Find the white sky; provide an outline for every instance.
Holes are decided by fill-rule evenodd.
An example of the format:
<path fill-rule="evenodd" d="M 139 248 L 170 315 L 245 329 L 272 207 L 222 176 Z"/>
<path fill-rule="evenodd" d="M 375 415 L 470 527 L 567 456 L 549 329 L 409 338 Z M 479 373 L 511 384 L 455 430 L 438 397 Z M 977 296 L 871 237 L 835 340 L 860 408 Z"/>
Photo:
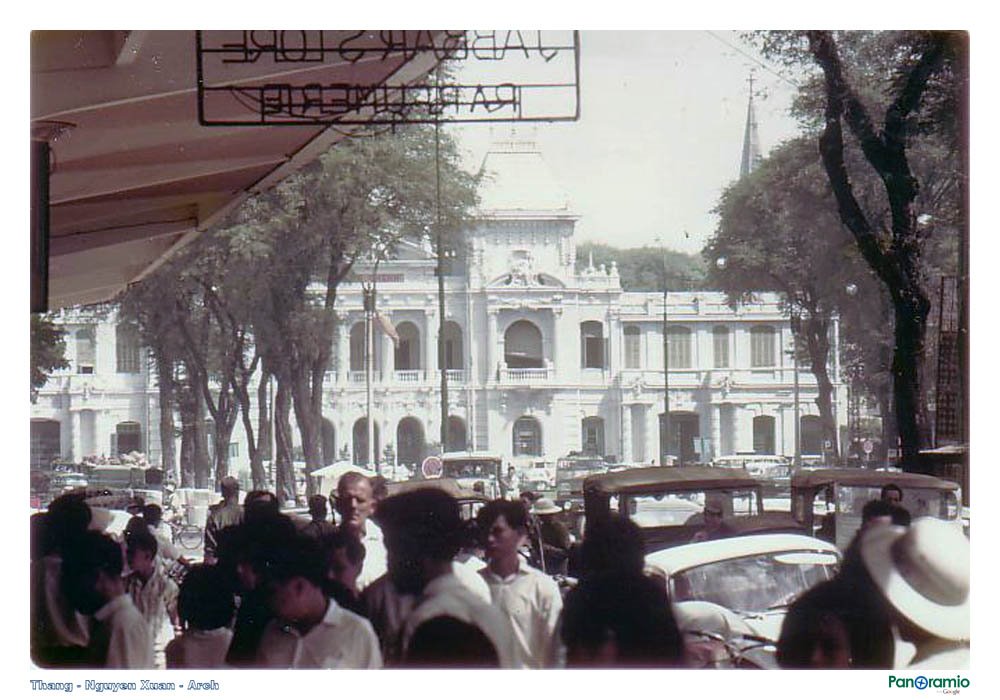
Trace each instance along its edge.
<path fill-rule="evenodd" d="M 740 42 L 735 31 L 586 31 L 581 33 L 581 116 L 577 122 L 519 125 L 517 133 L 535 139 L 550 169 L 568 193 L 572 210 L 581 216 L 576 238 L 630 247 L 652 243 L 660 233 L 668 247 L 687 252 L 698 252 L 714 230 L 716 218 L 710 213 L 723 189 L 738 176 L 746 116 L 750 69 L 755 67 L 754 90 L 762 153 L 797 133 L 796 124 L 787 113 L 794 87 L 729 45 L 755 57 L 754 52 Z M 467 167 L 477 169 L 493 137 L 510 134 L 510 127 L 484 124 L 458 125 L 448 126 L 468 152 Z"/>

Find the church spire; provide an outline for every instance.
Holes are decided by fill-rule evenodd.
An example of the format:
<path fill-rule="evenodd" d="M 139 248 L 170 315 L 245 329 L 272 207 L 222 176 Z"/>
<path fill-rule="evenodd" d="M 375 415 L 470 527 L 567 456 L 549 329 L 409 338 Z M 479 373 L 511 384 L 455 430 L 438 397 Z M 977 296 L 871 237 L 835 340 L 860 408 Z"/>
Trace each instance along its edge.
<path fill-rule="evenodd" d="M 752 70 L 749 79 L 749 98 L 740 170 L 740 177 L 746 176 L 756 168 L 761 158 L 758 134 L 758 128 L 753 101 L 753 86 L 754 78 Z"/>

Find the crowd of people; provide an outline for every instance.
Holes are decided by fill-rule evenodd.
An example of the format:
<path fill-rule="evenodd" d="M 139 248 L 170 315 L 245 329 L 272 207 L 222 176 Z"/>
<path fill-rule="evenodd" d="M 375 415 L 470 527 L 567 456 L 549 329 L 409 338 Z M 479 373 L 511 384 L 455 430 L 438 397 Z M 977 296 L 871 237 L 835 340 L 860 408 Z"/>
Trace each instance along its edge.
<path fill-rule="evenodd" d="M 128 525 L 122 543 L 93 529 L 93 516 L 84 499 L 67 494 L 33 519 L 32 582 L 32 654 L 44 667 L 117 668 L 499 668 L 516 669 L 624 667 L 664 668 L 693 666 L 685 636 L 674 618 L 665 583 L 645 570 L 641 530 L 624 515 L 590 524 L 579 547 L 570 547 L 570 535 L 552 516 L 559 510 L 546 499 L 491 500 L 471 520 L 463 520 L 458 502 L 442 490 L 424 487 L 392 496 L 359 472 L 345 473 L 329 497 L 311 496 L 307 520 L 284 515 L 273 493 L 251 490 L 242 500 L 235 478 L 221 480 L 222 501 L 209 510 L 202 563 L 190 565 L 169 545 L 157 507 L 147 508 Z M 808 590 L 790 608 L 777 649 L 777 660 L 787 668 L 886 668 L 963 663 L 968 652 L 968 541 L 954 528 L 928 517 L 909 523 L 901 506 L 882 499 L 866 510 L 864 527 L 846 553 L 839 577 Z M 558 582 L 567 571 L 570 549 L 579 580 L 567 593 Z"/>

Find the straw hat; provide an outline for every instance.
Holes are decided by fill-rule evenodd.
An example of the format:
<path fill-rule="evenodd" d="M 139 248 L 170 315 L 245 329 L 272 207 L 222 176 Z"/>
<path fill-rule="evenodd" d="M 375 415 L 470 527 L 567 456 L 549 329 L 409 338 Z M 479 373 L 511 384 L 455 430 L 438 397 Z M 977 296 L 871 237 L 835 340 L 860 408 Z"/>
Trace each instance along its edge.
<path fill-rule="evenodd" d="M 562 512 L 562 508 L 555 503 L 552 499 L 546 498 L 538 498 L 531 507 L 531 513 L 537 515 L 545 515 L 558 513 Z"/>
<path fill-rule="evenodd" d="M 955 525 L 932 517 L 915 519 L 909 528 L 888 525 L 875 527 L 864 533 L 861 542 L 861 554 L 868 572 L 885 597 L 899 613 L 916 625 L 938 637 L 951 640 L 967 640 L 970 636 L 970 542 Z"/>

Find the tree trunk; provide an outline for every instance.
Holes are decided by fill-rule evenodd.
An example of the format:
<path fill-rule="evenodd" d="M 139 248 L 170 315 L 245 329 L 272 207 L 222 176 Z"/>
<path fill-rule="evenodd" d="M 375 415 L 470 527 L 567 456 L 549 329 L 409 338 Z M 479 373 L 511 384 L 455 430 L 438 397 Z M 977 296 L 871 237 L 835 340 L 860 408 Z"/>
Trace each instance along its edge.
<path fill-rule="evenodd" d="M 195 476 L 193 468 L 195 461 L 195 418 L 193 412 L 185 411 L 182 407 L 181 416 L 182 422 L 180 460 L 180 486 L 186 488 L 191 488 L 195 486 Z"/>
<path fill-rule="evenodd" d="M 161 452 L 161 464 L 165 477 L 172 480 L 176 483 L 181 483 L 181 476 L 178 472 L 176 449 L 176 431 L 174 418 L 175 400 L 174 364 L 166 358 L 164 353 L 154 348 L 153 352 L 155 358 L 158 381 L 159 405 L 159 421 Z"/>
<path fill-rule="evenodd" d="M 269 479 L 263 468 L 264 459 L 270 460 L 273 468 L 274 462 L 274 450 L 271 414 L 273 410 L 269 396 L 269 390 L 273 381 L 273 375 L 263 369 L 257 391 L 258 403 L 258 439 L 256 452 L 252 455 L 251 470 L 256 485 L 259 474 L 261 486 L 258 488 L 265 488 L 265 484 L 269 483 Z M 270 484 L 266 488 L 274 488 L 274 484 Z"/>
<path fill-rule="evenodd" d="M 813 316 L 804 322 L 806 326 L 806 341 L 810 362 L 810 369 L 817 382 L 817 396 L 815 400 L 820 416 L 824 439 L 830 441 L 832 456 L 835 460 L 839 458 L 839 442 L 832 400 L 834 388 L 828 372 L 828 362 L 830 354 L 829 331 L 829 320 Z"/>
<path fill-rule="evenodd" d="M 315 384 L 315 377 L 311 383 L 309 374 L 301 368 L 296 368 L 292 391 L 294 411 L 302 442 L 307 475 L 323 467 L 321 433 L 322 405 L 313 399 L 317 389 L 322 392 L 322 380 Z M 313 495 L 315 488 L 312 478 L 307 478 L 307 495 Z"/>
<path fill-rule="evenodd" d="M 208 445 L 207 430 L 205 420 L 205 409 L 204 400 L 198 387 L 190 387 L 195 394 L 194 447 L 194 478 L 196 488 L 211 488 L 211 460 L 207 449 Z"/>
<path fill-rule="evenodd" d="M 293 460 L 292 455 L 292 437 L 290 421 L 291 403 L 291 391 L 288 386 L 288 382 L 279 380 L 275 398 L 274 412 L 275 416 L 276 476 L 276 492 L 279 502 L 296 499 L 296 486 Z"/>
<path fill-rule="evenodd" d="M 896 413 L 901 452 L 901 465 L 908 471 L 915 468 L 918 463 L 920 449 L 926 446 L 927 422 L 925 407 L 922 394 L 919 361 L 922 357 L 929 303 L 918 289 L 916 294 L 911 294 L 912 299 L 899 299 L 894 303 L 895 313 L 895 345 L 892 368 Z"/>

